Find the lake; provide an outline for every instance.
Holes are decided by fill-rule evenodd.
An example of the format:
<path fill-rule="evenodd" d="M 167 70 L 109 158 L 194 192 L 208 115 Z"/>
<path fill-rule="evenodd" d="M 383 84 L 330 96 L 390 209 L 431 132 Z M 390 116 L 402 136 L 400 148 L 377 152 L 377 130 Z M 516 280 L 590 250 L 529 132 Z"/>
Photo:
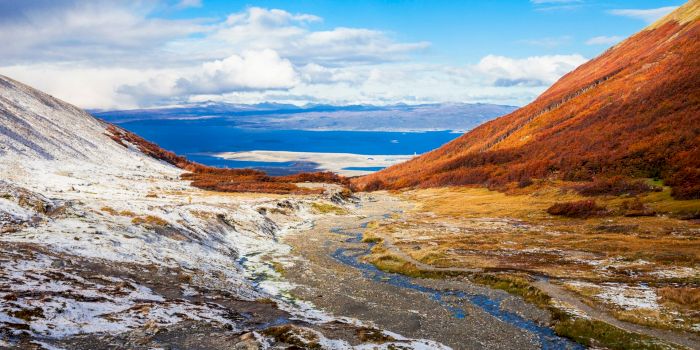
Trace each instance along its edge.
<path fill-rule="evenodd" d="M 253 168 L 263 170 L 272 175 L 281 175 L 323 169 L 313 159 L 313 153 L 344 153 L 356 155 L 368 155 L 367 162 L 353 163 L 345 168 L 350 175 L 363 173 L 379 170 L 385 166 L 378 166 L 371 155 L 395 155 L 409 156 L 426 152 L 439 147 L 460 135 L 449 131 L 410 132 L 364 131 L 324 131 L 251 129 L 233 126 L 224 119 L 212 119 L 182 120 L 142 120 L 117 123 L 122 127 L 158 144 L 162 147 L 195 161 L 212 166 L 238 168 Z M 235 160 L 220 158 L 219 154 L 225 152 L 245 152 L 248 151 L 279 151 L 308 153 L 312 156 L 295 160 L 293 154 L 282 161 L 258 161 L 249 157 L 244 160 Z"/>

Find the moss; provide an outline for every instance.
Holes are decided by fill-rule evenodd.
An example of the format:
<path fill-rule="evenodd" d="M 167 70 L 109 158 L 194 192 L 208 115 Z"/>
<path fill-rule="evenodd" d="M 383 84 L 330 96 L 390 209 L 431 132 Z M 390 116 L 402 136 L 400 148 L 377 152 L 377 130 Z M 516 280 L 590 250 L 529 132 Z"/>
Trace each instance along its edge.
<path fill-rule="evenodd" d="M 344 215 L 348 213 L 346 209 L 330 204 L 317 202 L 313 202 L 315 203 L 312 203 L 312 209 L 318 213 L 323 214 L 327 214 Z"/>
<path fill-rule="evenodd" d="M 564 320 L 557 322 L 555 326 L 555 330 L 558 335 L 570 338 L 581 344 L 588 346 L 602 347 L 614 350 L 645 350 L 682 349 L 684 348 L 671 344 L 665 343 L 652 337 L 626 331 L 601 321 L 577 318 Z"/>
<path fill-rule="evenodd" d="M 283 265 L 279 262 L 275 261 L 273 261 L 272 260 L 271 265 L 274 271 L 281 275 L 283 275 L 285 274 L 285 270 Z"/>

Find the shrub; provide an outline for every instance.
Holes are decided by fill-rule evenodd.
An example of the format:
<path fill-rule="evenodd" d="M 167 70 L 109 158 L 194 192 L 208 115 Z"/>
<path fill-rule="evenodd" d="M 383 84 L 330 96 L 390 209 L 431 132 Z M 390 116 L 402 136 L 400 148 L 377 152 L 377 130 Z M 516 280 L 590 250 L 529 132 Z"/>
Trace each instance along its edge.
<path fill-rule="evenodd" d="M 667 179 L 666 184 L 673 186 L 671 195 L 677 199 L 684 199 L 688 200 L 693 199 L 700 199 L 700 169 L 688 167 L 677 172 Z"/>
<path fill-rule="evenodd" d="M 597 216 L 601 216 L 607 214 L 607 210 L 603 207 L 598 206 L 594 200 L 583 200 L 581 201 L 556 203 L 547 209 L 548 214 L 555 215 L 576 218 L 585 218 Z"/>
<path fill-rule="evenodd" d="M 656 215 L 656 212 L 650 208 L 649 208 L 637 198 L 632 199 L 634 200 L 626 200 L 621 203 L 620 209 L 624 216 L 632 217 L 647 216 L 652 216 Z"/>
<path fill-rule="evenodd" d="M 626 194 L 631 195 L 635 195 L 660 190 L 659 188 L 651 185 L 642 180 L 633 180 L 618 176 L 607 178 L 597 178 L 592 182 L 577 186 L 574 187 L 576 191 L 585 196 L 610 195 L 618 196 Z"/>

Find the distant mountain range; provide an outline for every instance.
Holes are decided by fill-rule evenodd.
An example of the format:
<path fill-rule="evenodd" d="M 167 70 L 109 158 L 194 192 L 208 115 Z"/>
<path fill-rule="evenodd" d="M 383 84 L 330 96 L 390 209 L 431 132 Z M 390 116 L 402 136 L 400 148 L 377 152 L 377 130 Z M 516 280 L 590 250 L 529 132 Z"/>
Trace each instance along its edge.
<path fill-rule="evenodd" d="M 225 119 L 237 127 L 297 130 L 409 131 L 448 130 L 465 131 L 494 118 L 514 111 L 517 107 L 512 106 L 476 103 L 476 104 L 453 103 L 410 105 L 401 104 L 386 106 L 362 105 L 337 106 L 327 105 L 314 105 L 298 106 L 285 104 L 267 103 L 249 105 L 207 102 L 187 106 L 115 111 L 93 111 L 94 115 L 110 122 L 119 124 L 133 121 L 214 118 Z"/>
<path fill-rule="evenodd" d="M 363 189 L 444 186 L 475 184 L 502 186 L 509 183 L 527 183 L 534 177 L 567 180 L 589 180 L 595 177 L 618 176 L 661 178 L 672 187 L 675 198 L 700 198 L 700 1 L 692 0 L 664 18 L 567 74 L 530 104 L 512 113 L 482 125 L 440 148 L 405 163 L 399 164 L 355 181 Z"/>

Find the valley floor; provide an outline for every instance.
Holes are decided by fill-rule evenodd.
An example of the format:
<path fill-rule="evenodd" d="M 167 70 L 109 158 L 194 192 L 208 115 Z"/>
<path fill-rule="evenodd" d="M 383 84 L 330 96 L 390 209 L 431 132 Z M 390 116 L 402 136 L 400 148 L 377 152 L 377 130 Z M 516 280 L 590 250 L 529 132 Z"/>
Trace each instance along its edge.
<path fill-rule="evenodd" d="M 697 221 L 687 220 L 686 212 L 698 209 L 699 201 L 675 201 L 668 198 L 668 189 L 640 196 L 646 207 L 657 212 L 655 216 L 635 217 L 614 214 L 586 219 L 559 218 L 547 214 L 546 208 L 556 202 L 582 199 L 579 195 L 556 186 L 547 185 L 505 194 L 478 188 L 419 190 L 394 194 L 374 193 L 363 197 L 363 206 L 352 216 L 323 219 L 310 232 L 289 236 L 287 240 L 308 263 L 285 272 L 285 276 L 306 286 L 295 290 L 299 295 L 331 311 L 371 320 L 389 329 L 441 341 L 456 348 L 509 347 L 525 348 L 543 346 L 543 336 L 537 329 L 490 312 L 474 296 L 493 299 L 502 311 L 511 312 L 537 325 L 550 326 L 559 334 L 588 345 L 612 348 L 700 348 L 700 267 L 698 263 L 700 227 Z M 599 197 L 596 201 L 610 208 L 620 204 L 624 197 Z M 447 303 L 438 291 L 450 290 Z M 355 255 L 356 259 L 345 259 L 343 255 Z M 456 308 L 464 311 L 464 315 L 454 313 Z M 499 294 L 493 289 L 511 292 Z"/>
<path fill-rule="evenodd" d="M 616 349 L 666 349 L 699 348 L 698 280 L 699 224 L 682 216 L 699 204 L 695 201 L 671 201 L 666 190 L 645 195 L 640 199 L 658 215 L 645 217 L 608 216 L 586 219 L 564 219 L 548 215 L 545 209 L 554 202 L 581 198 L 558 187 L 538 186 L 508 194 L 471 188 L 362 193 L 349 198 L 335 185 L 306 184 L 302 186 L 324 188 L 325 194 L 294 196 L 213 193 L 192 188 L 177 178 L 178 173 L 165 167 L 159 174 L 136 167 L 129 173 L 111 174 L 108 168 L 96 179 L 94 167 L 57 170 L 40 163 L 32 177 L 8 170 L 0 184 L 0 348 L 75 349 L 113 348 L 270 349 L 290 347 L 341 349 L 538 349 L 579 349 L 586 345 Z M 600 204 L 613 208 L 622 198 L 601 198 Z"/>

